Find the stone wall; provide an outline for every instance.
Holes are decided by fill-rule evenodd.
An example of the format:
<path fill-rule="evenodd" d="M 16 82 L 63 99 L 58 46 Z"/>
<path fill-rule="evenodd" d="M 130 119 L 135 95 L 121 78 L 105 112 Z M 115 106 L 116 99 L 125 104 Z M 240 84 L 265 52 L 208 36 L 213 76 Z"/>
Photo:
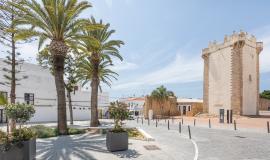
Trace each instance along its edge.
<path fill-rule="evenodd" d="M 204 78 L 203 85 L 204 85 L 203 88 L 203 111 L 204 113 L 208 113 L 209 111 L 209 56 L 206 54 L 202 56 L 204 60 L 204 68 L 203 77 L 204 75 L 203 80 Z"/>
<path fill-rule="evenodd" d="M 203 113 L 204 111 L 204 103 L 196 102 L 178 102 L 178 105 L 183 105 L 187 106 L 190 105 L 191 107 L 191 111 L 187 111 L 189 110 L 187 108 L 186 115 L 187 116 L 194 116 L 199 113 Z"/>
<path fill-rule="evenodd" d="M 270 108 L 270 100 L 269 99 L 261 98 L 260 97 L 259 106 L 259 110 L 262 111 L 267 111 L 268 109 L 269 106 Z"/>
<path fill-rule="evenodd" d="M 145 98 L 144 111 L 144 117 L 147 118 L 148 118 L 148 114 L 149 110 L 153 109 L 153 114 L 154 118 L 161 115 L 166 116 L 176 116 L 180 115 L 180 113 L 177 109 L 176 107 L 177 105 L 177 101 L 175 97 L 169 97 L 169 99 L 165 101 L 166 102 L 160 104 L 158 101 L 148 96 Z"/>
<path fill-rule="evenodd" d="M 245 42 L 243 41 L 239 41 L 235 43 L 234 42 L 232 52 L 231 67 L 232 65 L 231 72 L 231 108 L 235 114 L 239 115 L 242 114 L 242 104 L 243 98 L 242 94 L 243 86 L 243 78 L 242 66 L 243 68 L 242 60 L 242 56 L 243 52 L 242 52 Z"/>

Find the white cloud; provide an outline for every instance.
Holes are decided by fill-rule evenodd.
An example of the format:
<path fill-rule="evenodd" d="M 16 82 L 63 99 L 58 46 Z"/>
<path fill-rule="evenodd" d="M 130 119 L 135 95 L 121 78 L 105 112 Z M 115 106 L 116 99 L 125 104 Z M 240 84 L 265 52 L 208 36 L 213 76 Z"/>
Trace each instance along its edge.
<path fill-rule="evenodd" d="M 177 54 L 174 60 L 174 61 L 160 69 L 150 73 L 143 75 L 139 78 L 138 78 L 133 81 L 113 86 L 113 89 L 119 90 L 120 89 L 126 89 L 138 87 L 145 85 L 152 85 L 165 84 L 180 83 L 184 83 L 197 81 L 201 81 L 203 76 L 203 61 L 199 55 L 197 58 L 191 58 L 183 57 L 179 54 Z"/>
<path fill-rule="evenodd" d="M 114 66 L 111 67 L 112 70 L 117 72 L 127 70 L 132 70 L 138 68 L 138 65 L 137 64 L 125 61 L 121 62 L 122 61 L 116 61 L 116 64 L 115 62 Z"/>

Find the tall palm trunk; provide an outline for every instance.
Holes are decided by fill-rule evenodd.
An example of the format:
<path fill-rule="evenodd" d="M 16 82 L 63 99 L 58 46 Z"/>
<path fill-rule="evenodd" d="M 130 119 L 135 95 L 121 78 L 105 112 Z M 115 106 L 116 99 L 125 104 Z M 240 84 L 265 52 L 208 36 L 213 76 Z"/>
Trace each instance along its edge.
<path fill-rule="evenodd" d="M 58 131 L 60 135 L 65 135 L 68 133 L 67 128 L 66 108 L 66 99 L 65 90 L 64 75 L 64 71 L 65 57 L 67 53 L 68 49 L 68 45 L 67 47 L 64 42 L 55 40 L 53 40 L 50 45 L 50 52 L 52 53 L 53 57 L 53 67 L 55 82 L 57 94 L 57 99 L 58 107 L 57 105 L 58 111 Z"/>
<path fill-rule="evenodd" d="M 90 125 L 91 127 L 95 127 L 98 126 L 99 122 L 98 121 L 98 89 L 99 83 L 98 74 L 98 70 L 99 62 L 95 56 L 96 56 L 95 53 L 92 59 L 91 57 L 91 60 L 93 64 L 93 75 L 91 83 L 91 121 Z"/>
<path fill-rule="evenodd" d="M 69 103 L 68 106 L 69 104 L 70 118 L 70 123 L 72 126 L 73 122 L 73 114 L 72 103 L 71 92 L 69 91 L 67 91 L 68 103 Z"/>
<path fill-rule="evenodd" d="M 64 57 L 62 56 L 55 55 L 53 59 L 54 63 L 53 62 L 54 68 L 54 73 L 56 89 L 57 93 L 58 111 L 58 130 L 59 134 L 64 135 L 68 134 L 67 133 L 67 129 L 66 114 L 66 103 L 65 94 L 64 77 L 63 78 L 64 70 Z"/>

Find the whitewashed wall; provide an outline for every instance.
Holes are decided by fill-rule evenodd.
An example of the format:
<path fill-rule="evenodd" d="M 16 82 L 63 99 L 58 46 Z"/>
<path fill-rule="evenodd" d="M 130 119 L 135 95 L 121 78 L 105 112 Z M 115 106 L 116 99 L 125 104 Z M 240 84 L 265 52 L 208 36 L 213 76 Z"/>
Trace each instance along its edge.
<path fill-rule="evenodd" d="M 34 104 L 36 112 L 34 116 L 31 120 L 31 122 L 40 122 L 53 121 L 57 121 L 57 101 L 55 85 L 54 78 L 51 74 L 48 69 L 45 69 L 39 66 L 34 64 L 25 63 L 17 68 L 23 71 L 19 74 L 27 75 L 29 77 L 19 82 L 21 84 L 17 86 L 16 93 L 16 98 L 17 96 L 16 102 L 24 102 L 24 93 L 34 93 L 35 100 Z M 90 95 L 91 95 L 89 91 L 83 91 L 79 86 L 79 90 L 72 94 L 74 120 L 90 120 Z M 107 107 L 109 104 L 109 94 L 104 92 L 99 94 L 99 108 Z M 3 76 L 6 73 L 2 71 L 2 67 L 7 67 L 5 63 L 3 63 L 3 59 L 0 59 L 0 82 L 6 81 Z M 10 88 L 6 86 L 0 85 L 0 91 L 8 92 L 8 96 L 10 93 Z M 69 120 L 69 115 L 68 102 L 67 104 L 67 116 Z"/>

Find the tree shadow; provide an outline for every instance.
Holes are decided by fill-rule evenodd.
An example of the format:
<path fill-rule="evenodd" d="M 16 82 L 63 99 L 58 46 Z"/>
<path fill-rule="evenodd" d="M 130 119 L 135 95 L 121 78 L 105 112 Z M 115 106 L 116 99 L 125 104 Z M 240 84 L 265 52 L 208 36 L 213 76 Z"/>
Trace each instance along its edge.
<path fill-rule="evenodd" d="M 82 134 L 84 135 L 66 136 L 61 136 L 52 138 L 44 139 L 39 139 L 37 142 L 37 158 L 35 159 L 50 160 L 58 160 L 56 159 L 72 160 L 72 157 L 85 160 L 93 160 L 97 159 L 90 153 L 92 152 L 96 152 L 109 153 L 106 148 L 105 146 L 106 142 L 104 135 L 100 135 Z"/>
<path fill-rule="evenodd" d="M 141 154 L 136 151 L 137 150 L 131 149 L 127 149 L 129 150 L 123 151 L 114 152 L 112 153 L 120 158 L 130 159 L 131 158 L 136 158 L 140 156 Z"/>

